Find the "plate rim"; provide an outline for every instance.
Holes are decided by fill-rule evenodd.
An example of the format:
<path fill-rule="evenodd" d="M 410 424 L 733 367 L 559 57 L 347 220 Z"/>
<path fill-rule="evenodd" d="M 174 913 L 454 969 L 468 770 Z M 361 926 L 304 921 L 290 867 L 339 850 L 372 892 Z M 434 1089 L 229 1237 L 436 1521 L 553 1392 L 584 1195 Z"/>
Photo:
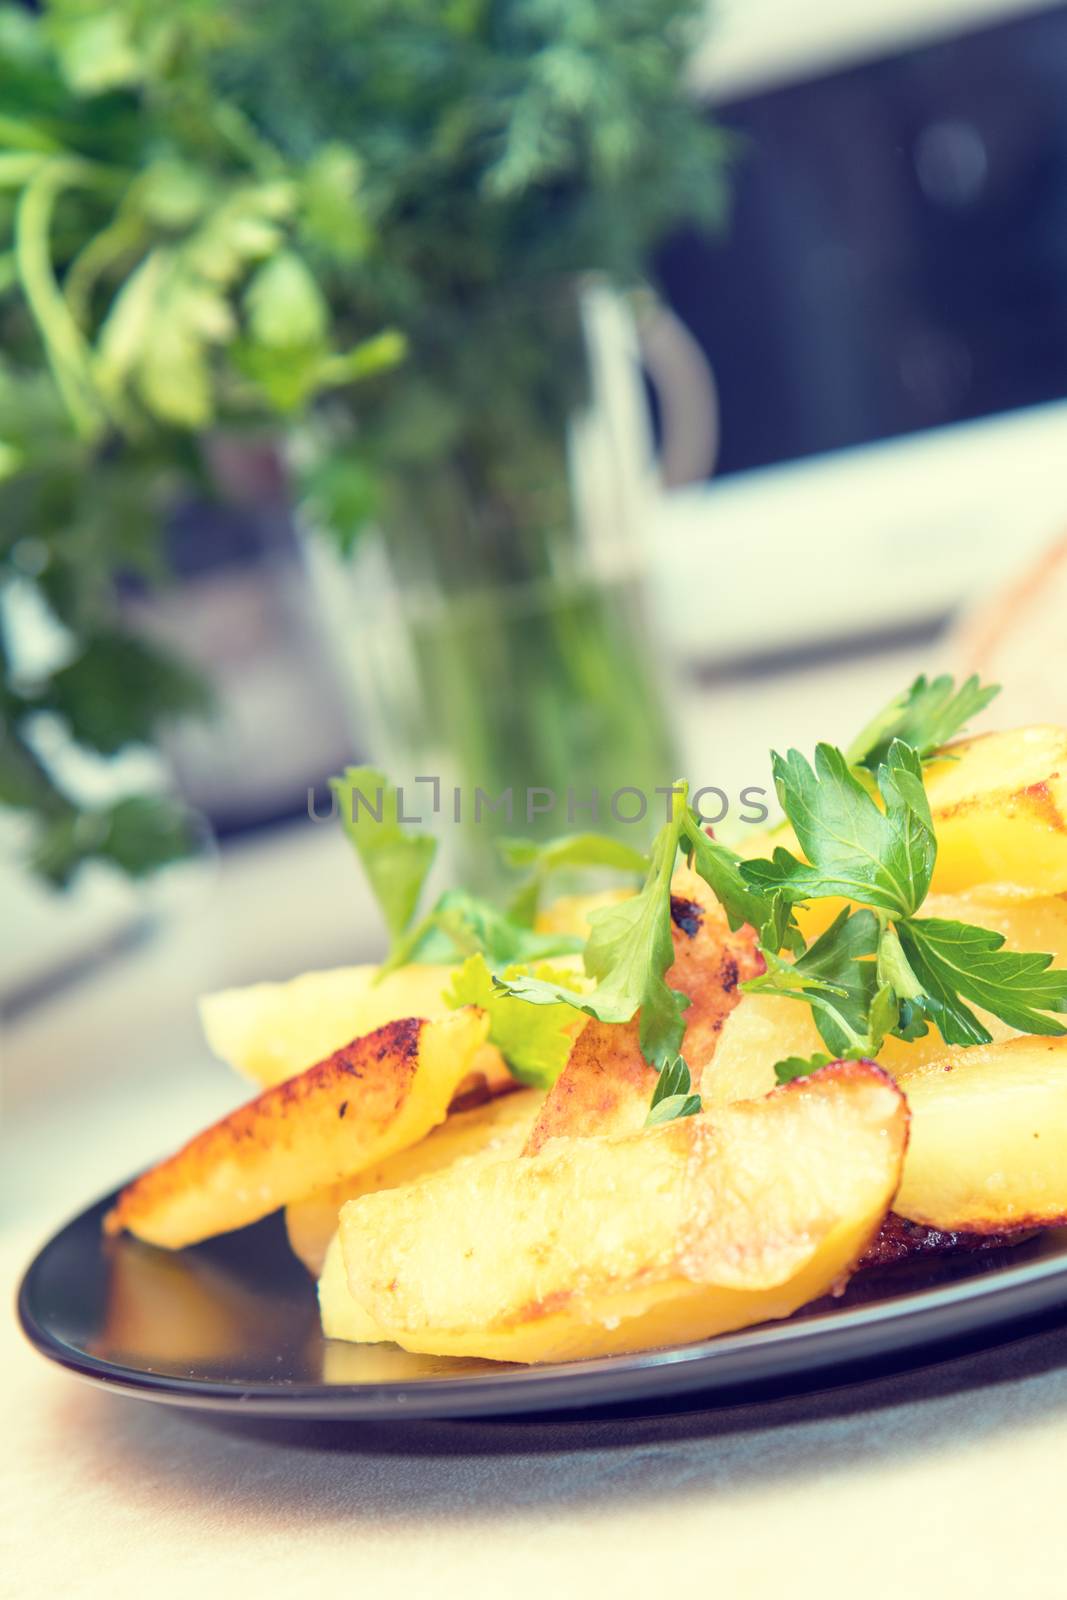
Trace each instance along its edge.
<path fill-rule="evenodd" d="M 854 1363 L 886 1352 L 885 1329 L 896 1324 L 906 1335 L 893 1346 L 893 1354 L 921 1351 L 950 1338 L 990 1332 L 1067 1303 L 1067 1229 L 1062 1253 L 923 1289 L 809 1320 L 787 1318 L 689 1343 L 646 1352 L 528 1366 L 502 1363 L 485 1373 L 364 1384 L 248 1381 L 169 1374 L 112 1362 L 69 1344 L 38 1318 L 30 1307 L 36 1276 L 63 1237 L 111 1205 L 122 1186 L 78 1211 L 46 1238 L 22 1273 L 16 1296 L 17 1321 L 28 1342 L 51 1363 L 106 1390 L 150 1401 L 205 1411 L 345 1420 L 463 1417 L 590 1409 L 688 1392 L 722 1404 L 723 1392 L 787 1378 L 801 1391 L 832 1366 Z M 746 1370 L 732 1376 L 714 1370 L 738 1359 Z M 978 1316 L 959 1316 L 963 1308 L 976 1308 Z"/>

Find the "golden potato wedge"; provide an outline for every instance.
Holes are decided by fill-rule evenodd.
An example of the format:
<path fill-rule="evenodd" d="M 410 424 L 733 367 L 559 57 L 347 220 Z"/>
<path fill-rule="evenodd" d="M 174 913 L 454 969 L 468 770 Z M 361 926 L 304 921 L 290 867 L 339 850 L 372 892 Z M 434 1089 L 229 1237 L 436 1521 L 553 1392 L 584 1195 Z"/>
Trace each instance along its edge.
<path fill-rule="evenodd" d="M 689 996 L 682 1050 L 697 1080 L 702 1064 L 713 1056 L 723 1025 L 742 996 L 738 984 L 764 970 L 754 931 L 746 927 L 731 933 L 725 915 L 709 888 L 697 875 L 683 868 L 673 876 L 671 903 L 672 931 L 675 959 L 668 976 L 672 987 Z M 658 1074 L 642 1056 L 636 1019 L 623 1025 L 589 1021 L 577 1038 L 564 1069 L 549 1095 L 527 1143 L 526 1153 L 531 1155 L 555 1137 L 620 1134 L 642 1128 Z"/>
<path fill-rule="evenodd" d="M 937 1229 L 995 1233 L 1067 1220 L 1067 1039 L 1024 1036 L 1002 1043 L 953 1052 L 950 1058 L 907 1074 L 899 1080 L 911 1110 L 911 1139 L 894 1210 L 905 1218 Z"/>
<path fill-rule="evenodd" d="M 694 1340 L 789 1313 L 841 1283 L 872 1239 L 897 1185 L 907 1136 L 907 1106 L 891 1079 L 869 1063 L 841 1063 L 759 1101 L 668 1123 L 622 1137 L 556 1140 L 531 1158 L 462 1164 L 406 1187 L 349 1201 L 341 1211 L 340 1236 L 351 1293 L 376 1328 L 407 1350 L 525 1362 L 576 1359 Z"/>
<path fill-rule="evenodd" d="M 725 1025 L 716 1054 L 704 1069 L 699 1086 L 705 1106 L 725 1105 L 740 1099 L 757 1098 L 776 1087 L 775 1063 L 790 1056 L 809 1057 L 818 1052 L 826 1054 L 826 1046 L 816 1028 L 810 1009 L 802 1003 L 767 994 L 745 994 Z M 909 1043 L 888 1037 L 878 1054 L 877 1063 L 893 1075 L 901 1077 L 931 1062 L 940 1062 L 952 1056 L 954 1048 L 947 1046 L 933 1027 L 923 1038 Z M 1012 1028 L 983 1012 L 982 1018 L 997 1042 L 1017 1036 Z"/>
<path fill-rule="evenodd" d="M 675 872 L 672 882 L 671 909 L 674 962 L 667 975 L 671 986 L 691 998 L 685 1014 L 685 1031 L 682 1050 L 696 1078 L 715 1051 L 724 1023 L 741 998 L 740 983 L 761 973 L 765 966 L 754 930 L 745 926 L 732 933 L 718 899 L 698 875 L 684 867 Z"/>
<path fill-rule="evenodd" d="M 927 770 L 926 783 L 938 845 L 932 888 L 938 893 L 957 893 L 985 884 L 1011 884 L 1042 896 L 1067 890 L 1067 728 L 1041 725 L 969 737 L 950 746 L 946 753 L 954 759 L 934 764 Z"/>
<path fill-rule="evenodd" d="M 268 1088 L 320 1061 L 351 1040 L 370 1033 L 387 1023 L 409 1017 L 440 1018 L 449 1013 L 443 997 L 455 971 L 450 966 L 412 965 L 401 968 L 376 983 L 377 965 L 363 965 L 305 973 L 286 982 L 260 983 L 203 996 L 199 1002 L 200 1018 L 210 1050 L 238 1073 Z"/>
<path fill-rule="evenodd" d="M 322 1330 L 325 1337 L 362 1344 L 374 1344 L 388 1341 L 390 1336 L 381 1330 L 351 1293 L 335 1219 L 335 1227 L 327 1246 L 317 1289 Z"/>
<path fill-rule="evenodd" d="M 774 1063 L 791 1055 L 806 1057 L 825 1049 L 807 1005 L 772 995 L 744 994 L 725 1021 L 714 1056 L 705 1067 L 700 1087 L 705 1106 L 722 1105 L 737 1099 L 758 1097 L 775 1087 Z M 1052 953 L 1056 965 L 1067 965 L 1067 901 L 1061 895 L 1037 899 L 987 898 L 972 896 L 929 896 L 921 914 L 959 920 L 998 931 L 1005 936 L 1007 948 Z M 889 1037 L 878 1054 L 878 1063 L 897 1076 L 954 1055 L 933 1027 L 923 1038 L 909 1043 Z M 995 1043 L 1017 1036 L 1015 1030 L 989 1014 L 979 1012 Z"/>
<path fill-rule="evenodd" d="M 108 1234 L 127 1230 L 153 1244 L 175 1249 L 246 1225 L 291 1202 L 418 1142 L 446 1116 L 448 1106 L 487 1030 L 485 1014 L 466 1007 L 434 1023 L 413 1019 L 390 1023 L 342 1049 L 305 1072 L 268 1090 L 196 1136 L 174 1155 L 147 1171 L 122 1191 L 103 1224 Z"/>
<path fill-rule="evenodd" d="M 490 1154 L 498 1157 L 519 1154 L 545 1098 L 544 1090 L 528 1088 L 497 1097 L 474 1109 L 450 1113 L 444 1121 L 417 1144 L 372 1164 L 352 1176 L 286 1206 L 285 1218 L 290 1247 L 314 1277 L 322 1272 L 328 1246 L 337 1229 L 340 1209 L 346 1201 L 364 1193 L 394 1188 L 464 1159 Z"/>
<path fill-rule="evenodd" d="M 523 1153 L 533 1156 L 552 1139 L 567 1137 L 611 1136 L 633 1132 L 643 1127 L 658 1074 L 646 1061 L 640 1047 L 637 1019 L 625 1024 L 607 1024 L 595 1019 L 588 1021 L 573 1046 L 564 1069 L 552 1087 L 530 1131 Z"/>

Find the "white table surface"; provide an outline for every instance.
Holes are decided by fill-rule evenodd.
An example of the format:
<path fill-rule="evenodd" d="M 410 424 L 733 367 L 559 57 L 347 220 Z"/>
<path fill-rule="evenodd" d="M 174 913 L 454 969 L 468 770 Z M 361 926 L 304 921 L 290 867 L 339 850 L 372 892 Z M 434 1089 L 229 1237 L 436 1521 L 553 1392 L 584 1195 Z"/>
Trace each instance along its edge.
<path fill-rule="evenodd" d="M 230 1424 L 103 1393 L 51 1367 L 26 1346 L 9 1315 L 0 1320 L 3 1422 L 0 1441 L 0 1597 L 247 1593 L 269 1597 L 353 1594 L 486 1597 L 703 1594 L 742 1600 L 798 1595 L 885 1597 L 995 1596 L 1061 1600 L 1067 1589 L 1067 1527 L 1062 1508 L 1067 1439 L 1067 1328 L 878 1382 L 755 1406 L 607 1420 L 347 1425 Z M 225 853 L 216 883 L 164 933 L 24 1017 L 6 1033 L 0 1272 L 9 1301 L 19 1272 L 44 1236 L 89 1199 L 241 1098 L 240 1087 L 205 1053 L 192 1004 L 200 989 L 367 956 L 368 907 L 337 835 L 308 826 Z M 889 658 L 855 669 L 718 699 L 708 734 L 735 737 L 742 767 L 763 734 L 845 733 L 912 664 Z M 819 728 L 798 727 L 802 706 L 816 706 Z"/>

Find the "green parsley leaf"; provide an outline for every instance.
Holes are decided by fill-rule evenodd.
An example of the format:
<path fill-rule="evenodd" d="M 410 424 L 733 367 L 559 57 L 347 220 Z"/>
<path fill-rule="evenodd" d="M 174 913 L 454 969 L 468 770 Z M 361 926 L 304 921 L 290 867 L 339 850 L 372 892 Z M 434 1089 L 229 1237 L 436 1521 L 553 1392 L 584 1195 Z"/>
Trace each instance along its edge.
<path fill-rule="evenodd" d="M 947 919 L 913 919 L 901 924 L 898 930 L 902 951 L 923 992 L 920 1003 L 948 1044 L 974 1045 L 990 1042 L 990 1032 L 963 1001 L 968 1000 L 1021 1032 L 1052 1036 L 1065 1034 L 1067 1029 L 1043 1013 L 1067 1011 L 1067 970 L 1051 969 L 1052 955 L 1004 950 L 1005 939 L 999 933 Z"/>
<path fill-rule="evenodd" d="M 782 1085 L 808 1075 L 829 1064 L 833 1058 L 822 1052 L 815 1052 L 809 1057 L 791 1056 L 778 1061 L 775 1065 L 774 1070 L 777 1083 Z"/>
<path fill-rule="evenodd" d="M 663 1066 L 651 1098 L 650 1107 L 644 1126 L 649 1127 L 701 1112 L 702 1106 L 700 1094 L 692 1092 L 691 1076 L 688 1066 L 681 1055 Z"/>
<path fill-rule="evenodd" d="M 674 959 L 670 912 L 671 878 L 688 809 L 685 787 L 678 785 L 672 820 L 661 829 L 653 844 L 650 869 L 643 889 L 633 898 L 595 912 L 590 919 L 591 933 L 585 948 L 585 971 L 598 982 L 588 994 L 530 976 L 496 982 L 514 997 L 538 1005 L 566 1003 L 603 1022 L 626 1023 L 640 1010 L 640 1044 L 647 1061 L 659 1067 L 677 1055 L 684 1031 L 683 1014 L 689 999 L 668 986 L 664 976 Z"/>
<path fill-rule="evenodd" d="M 445 995 L 446 1004 L 454 1008 L 473 1005 L 485 1011 L 489 1018 L 489 1039 L 500 1051 L 513 1075 L 523 1083 L 546 1088 L 554 1084 L 566 1063 L 573 1043 L 574 1011 L 568 1004 L 542 1007 L 529 1006 L 511 997 L 497 985 L 484 956 L 479 953 L 470 956 L 458 969 Z M 529 969 L 524 966 L 510 966 L 504 972 L 508 979 L 528 975 Z M 572 978 L 572 975 L 542 969 L 539 974 L 543 980 Z"/>
<path fill-rule="evenodd" d="M 541 934 L 515 921 L 486 901 L 459 889 L 445 891 L 428 914 L 399 941 L 381 971 L 380 975 L 413 961 L 448 961 L 464 958 L 474 953 L 483 954 L 492 970 L 498 970 L 514 963 L 534 961 L 581 952 L 584 941 L 579 937 L 567 934 Z"/>
<path fill-rule="evenodd" d="M 742 862 L 739 870 L 746 883 L 763 895 L 779 894 L 790 903 L 839 896 L 901 916 L 915 911 L 927 892 L 935 854 L 935 843 L 916 753 L 896 740 L 890 750 L 887 765 L 879 770 L 879 783 L 887 810 L 881 811 L 840 750 L 826 743 L 817 746 L 814 770 L 798 751 L 773 755 L 773 770 L 780 801 L 807 859 L 802 861 L 780 846 L 770 860 Z"/>
<path fill-rule="evenodd" d="M 648 857 L 626 842 L 592 832 L 564 836 L 544 843 L 523 839 L 500 840 L 498 847 L 509 865 L 530 869 L 528 878 L 518 890 L 508 909 L 512 919 L 530 924 L 534 921 L 547 880 L 558 870 L 602 867 L 644 877 L 649 865 Z"/>
<path fill-rule="evenodd" d="M 690 809 L 683 825 L 681 845 L 688 855 L 689 863 L 710 887 L 725 910 L 730 928 L 735 931 L 745 923 L 758 931 L 761 944 L 776 952 L 786 946 L 798 951 L 803 949 L 788 900 L 779 893 L 759 893 L 745 878 L 742 872 L 742 858 L 727 847 L 707 834 L 697 814 Z"/>
<path fill-rule="evenodd" d="M 349 766 L 341 777 L 330 780 L 344 830 L 357 852 L 386 923 L 393 951 L 411 922 L 436 853 L 436 841 L 431 836 L 399 822 L 395 789 L 382 772 L 370 766 Z"/>
<path fill-rule="evenodd" d="M 976 675 L 968 678 L 957 691 L 952 677 L 944 674 L 930 681 L 921 674 L 907 690 L 890 701 L 861 732 L 848 748 L 847 759 L 850 765 L 863 767 L 874 773 L 883 762 L 894 740 L 900 740 L 916 749 L 921 759 L 928 759 L 953 737 L 999 693 L 999 685 L 981 686 Z"/>
<path fill-rule="evenodd" d="M 936 857 L 936 841 L 929 803 L 924 789 L 922 765 L 917 750 L 899 740 L 894 740 L 888 751 L 886 762 L 878 768 L 876 779 L 886 810 L 885 815 L 893 842 L 894 861 L 900 860 L 906 887 L 907 901 L 913 910 L 920 905 L 928 893 Z"/>
<path fill-rule="evenodd" d="M 819 1033 L 834 1057 L 874 1056 L 898 1018 L 891 990 L 883 983 L 875 957 L 878 951 L 881 931 L 879 919 L 869 910 L 853 911 L 845 907 L 819 939 L 793 963 L 765 950 L 766 972 L 742 985 L 745 992 L 777 994 L 809 1004 Z"/>

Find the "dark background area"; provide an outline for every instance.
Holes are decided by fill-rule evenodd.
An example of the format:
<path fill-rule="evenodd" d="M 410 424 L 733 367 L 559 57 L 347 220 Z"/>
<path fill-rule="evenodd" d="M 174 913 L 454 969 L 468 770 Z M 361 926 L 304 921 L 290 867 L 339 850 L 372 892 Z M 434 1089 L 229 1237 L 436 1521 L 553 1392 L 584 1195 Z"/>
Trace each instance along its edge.
<path fill-rule="evenodd" d="M 720 392 L 723 430 L 717 476 L 1061 398 L 1067 393 L 1067 12 L 1065 6 L 716 106 L 716 113 L 740 140 L 733 215 L 724 238 L 680 230 L 656 263 L 662 286 L 712 361 Z"/>

